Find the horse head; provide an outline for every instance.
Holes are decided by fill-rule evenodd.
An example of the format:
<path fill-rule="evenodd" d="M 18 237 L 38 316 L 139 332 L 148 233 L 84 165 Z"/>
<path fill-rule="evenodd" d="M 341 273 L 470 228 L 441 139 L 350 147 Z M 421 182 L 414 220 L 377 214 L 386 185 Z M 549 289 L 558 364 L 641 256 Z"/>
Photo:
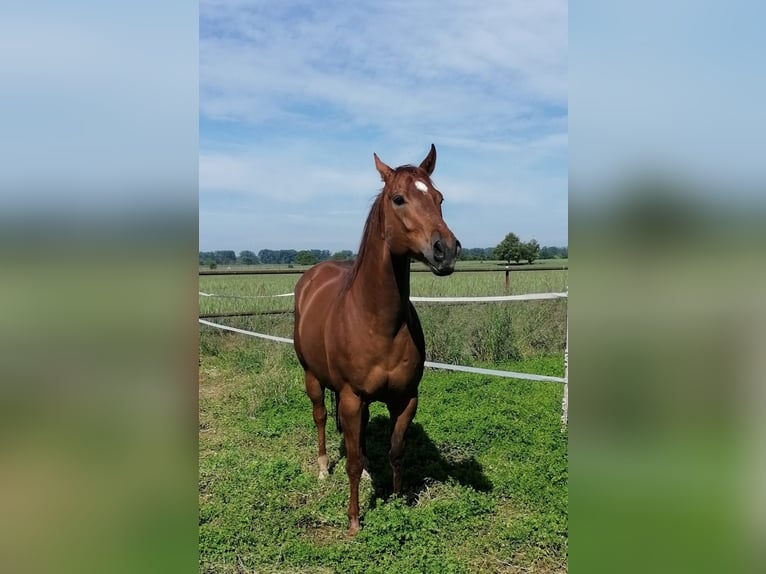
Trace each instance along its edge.
<path fill-rule="evenodd" d="M 382 194 L 382 201 L 384 236 L 392 255 L 401 256 L 407 255 L 428 265 L 434 274 L 444 276 L 452 273 L 461 248 L 461 244 L 443 220 L 441 205 L 443 201 L 443 195 L 433 184 L 431 177 L 435 167 L 436 157 L 436 147 L 432 144 L 428 154 L 418 167 L 408 165 L 393 169 L 380 160 L 377 154 L 373 154 L 376 167 L 384 183 Z"/>

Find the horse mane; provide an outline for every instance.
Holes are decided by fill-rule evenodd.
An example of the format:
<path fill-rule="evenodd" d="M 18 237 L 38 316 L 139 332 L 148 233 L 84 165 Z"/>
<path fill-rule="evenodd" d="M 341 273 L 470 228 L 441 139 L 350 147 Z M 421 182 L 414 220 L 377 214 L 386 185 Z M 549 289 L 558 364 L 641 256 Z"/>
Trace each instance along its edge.
<path fill-rule="evenodd" d="M 383 218 L 383 200 L 385 193 L 385 186 L 375 198 L 367 218 L 362 235 L 356 259 L 349 272 L 343 287 L 343 291 L 347 290 L 351 285 L 357 276 L 363 260 L 367 253 L 369 243 L 378 238 L 383 238 L 385 232 Z M 393 170 L 394 172 L 407 171 L 415 174 L 419 168 L 408 164 L 400 166 Z"/>
<path fill-rule="evenodd" d="M 373 203 L 364 226 L 359 248 L 354 263 L 349 272 L 344 285 L 344 290 L 348 289 L 356 278 L 362 263 L 369 249 L 368 245 L 377 238 L 382 238 L 384 235 L 383 210 L 383 205 L 384 189 L 376 197 Z"/>

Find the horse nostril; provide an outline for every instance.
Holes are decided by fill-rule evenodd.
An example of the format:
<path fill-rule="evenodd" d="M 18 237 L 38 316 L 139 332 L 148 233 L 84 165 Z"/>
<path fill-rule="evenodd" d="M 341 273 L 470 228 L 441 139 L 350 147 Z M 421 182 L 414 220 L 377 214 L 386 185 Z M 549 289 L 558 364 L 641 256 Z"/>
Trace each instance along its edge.
<path fill-rule="evenodd" d="M 433 249 L 434 259 L 438 262 L 442 262 L 445 257 L 445 253 L 441 243 L 438 239 L 433 245 Z"/>

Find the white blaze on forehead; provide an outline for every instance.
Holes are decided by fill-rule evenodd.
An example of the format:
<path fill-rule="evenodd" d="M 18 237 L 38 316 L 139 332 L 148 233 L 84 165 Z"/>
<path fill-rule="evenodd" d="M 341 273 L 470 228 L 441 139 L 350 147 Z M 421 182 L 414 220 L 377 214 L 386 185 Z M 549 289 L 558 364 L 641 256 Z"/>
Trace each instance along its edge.
<path fill-rule="evenodd" d="M 414 186 L 419 190 L 424 193 L 428 193 L 428 187 L 424 182 L 420 180 L 416 180 Z"/>

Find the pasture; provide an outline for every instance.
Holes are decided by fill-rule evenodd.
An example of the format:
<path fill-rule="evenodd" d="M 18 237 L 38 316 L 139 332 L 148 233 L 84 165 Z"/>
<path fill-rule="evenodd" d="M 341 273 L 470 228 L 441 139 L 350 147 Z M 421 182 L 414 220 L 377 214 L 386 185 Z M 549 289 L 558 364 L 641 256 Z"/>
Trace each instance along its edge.
<path fill-rule="evenodd" d="M 346 538 L 348 488 L 341 437 L 329 423 L 327 430 L 331 477 L 322 483 L 317 478 L 315 430 L 301 370 L 291 346 L 201 326 L 199 359 L 200 571 L 207 572 L 564 572 L 567 567 L 567 430 L 560 423 L 562 388 L 560 384 L 523 381 L 427 369 L 420 385 L 420 407 L 407 437 L 403 498 L 391 498 L 391 471 L 388 462 L 387 412 L 381 404 L 372 404 L 368 442 L 372 481 L 363 482 L 360 494 L 362 529 L 355 539 Z M 426 335 L 427 360 L 563 376 L 566 300 L 459 305 L 415 303 Z M 200 292 L 241 296 L 237 299 L 200 297 L 200 314 L 277 311 L 269 314 L 213 319 L 218 322 L 276 336 L 292 337 L 292 298 L 253 297 L 289 293 L 300 275 L 200 276 Z M 503 272 L 492 273 L 457 273 L 444 279 L 425 273 L 412 273 L 412 296 L 504 295 Z M 510 294 L 567 290 L 566 271 L 513 272 Z"/>

